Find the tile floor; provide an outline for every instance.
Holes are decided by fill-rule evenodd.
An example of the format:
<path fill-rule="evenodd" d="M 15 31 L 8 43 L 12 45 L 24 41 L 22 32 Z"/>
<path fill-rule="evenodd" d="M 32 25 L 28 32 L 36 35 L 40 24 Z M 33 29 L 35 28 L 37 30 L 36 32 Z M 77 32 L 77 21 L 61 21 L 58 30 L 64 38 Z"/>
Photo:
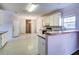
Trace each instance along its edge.
<path fill-rule="evenodd" d="M 7 43 L 8 44 L 4 45 L 6 46 L 1 49 L 0 50 L 0 55 L 37 55 L 38 53 L 38 44 L 37 40 L 38 42 L 37 37 L 35 34 L 26 34 L 24 35 L 23 35 L 19 37 L 15 38 Z"/>
<path fill-rule="evenodd" d="M 39 54 L 38 51 L 38 36 L 37 38 L 36 34 L 24 34 L 19 37 L 15 38 L 14 38 L 10 41 L 2 48 L 0 50 L 0 55 L 35 55 Z M 73 54 L 74 55 L 79 55 L 79 51 L 78 51 Z"/>

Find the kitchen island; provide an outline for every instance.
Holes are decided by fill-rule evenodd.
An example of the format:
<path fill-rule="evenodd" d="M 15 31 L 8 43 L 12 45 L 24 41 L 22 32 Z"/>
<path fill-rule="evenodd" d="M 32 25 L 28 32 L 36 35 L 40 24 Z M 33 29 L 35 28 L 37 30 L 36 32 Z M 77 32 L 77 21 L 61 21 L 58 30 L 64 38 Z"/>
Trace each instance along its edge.
<path fill-rule="evenodd" d="M 44 44 L 45 48 L 44 46 L 45 50 L 45 54 L 50 55 L 70 55 L 74 53 L 75 51 L 79 50 L 79 39 L 78 34 L 79 36 L 79 30 L 75 29 L 77 30 L 73 29 L 75 30 L 71 30 L 57 31 L 47 32 L 46 31 L 45 36 L 39 35 L 45 38 L 45 46 Z"/>
<path fill-rule="evenodd" d="M 46 40 L 47 38 L 47 45 L 46 43 L 47 49 L 47 54 L 50 55 L 70 55 L 74 53 L 75 51 L 79 50 L 79 40 L 78 36 L 79 34 L 79 30 L 75 29 L 77 30 L 68 30 L 62 31 L 48 32 L 46 33 L 47 37 Z"/>
<path fill-rule="evenodd" d="M 7 31 L 0 31 L 0 48 L 5 47 L 3 46 L 7 43 L 8 39 Z"/>

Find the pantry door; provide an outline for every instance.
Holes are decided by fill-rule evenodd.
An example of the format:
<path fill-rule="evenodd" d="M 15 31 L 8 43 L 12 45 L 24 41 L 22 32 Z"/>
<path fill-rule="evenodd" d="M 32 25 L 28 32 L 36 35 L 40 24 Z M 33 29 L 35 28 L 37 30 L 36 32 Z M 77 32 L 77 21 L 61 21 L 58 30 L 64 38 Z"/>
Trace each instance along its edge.
<path fill-rule="evenodd" d="M 31 33 L 31 20 L 26 20 L 26 33 Z"/>

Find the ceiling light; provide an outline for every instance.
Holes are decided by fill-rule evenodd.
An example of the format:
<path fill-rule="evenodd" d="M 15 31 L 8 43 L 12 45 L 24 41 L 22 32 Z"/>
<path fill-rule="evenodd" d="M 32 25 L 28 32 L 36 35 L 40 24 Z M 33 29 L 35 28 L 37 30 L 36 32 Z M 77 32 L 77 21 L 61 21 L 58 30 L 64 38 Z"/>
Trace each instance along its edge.
<path fill-rule="evenodd" d="M 34 11 L 38 6 L 37 4 L 28 4 L 28 6 L 26 8 L 27 11 L 30 12 Z"/>

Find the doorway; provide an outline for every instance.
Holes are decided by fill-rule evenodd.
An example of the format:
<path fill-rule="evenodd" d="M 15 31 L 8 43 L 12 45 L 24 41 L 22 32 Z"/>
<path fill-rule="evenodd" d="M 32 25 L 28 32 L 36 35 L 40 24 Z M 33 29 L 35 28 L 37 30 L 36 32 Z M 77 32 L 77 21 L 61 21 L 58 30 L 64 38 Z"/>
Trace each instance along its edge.
<path fill-rule="evenodd" d="M 31 20 L 26 20 L 26 33 L 31 33 Z"/>

